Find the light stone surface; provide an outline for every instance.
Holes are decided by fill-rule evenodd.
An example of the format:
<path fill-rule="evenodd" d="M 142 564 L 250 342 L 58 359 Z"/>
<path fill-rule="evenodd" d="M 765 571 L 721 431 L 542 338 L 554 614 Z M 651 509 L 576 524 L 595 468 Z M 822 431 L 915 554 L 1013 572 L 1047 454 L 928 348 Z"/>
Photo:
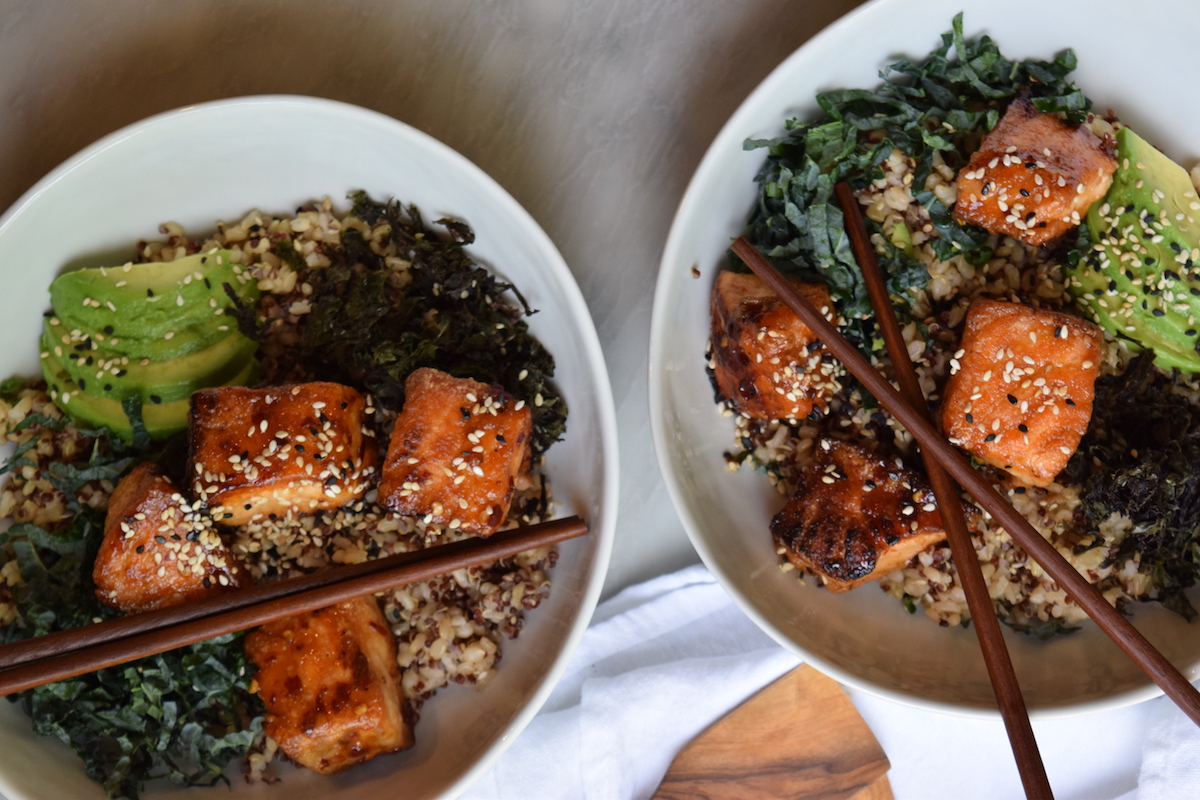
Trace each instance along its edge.
<path fill-rule="evenodd" d="M 559 248 L 584 293 L 603 344 L 617 405 L 622 476 L 618 532 L 605 593 L 697 560 L 667 495 L 654 455 L 647 408 L 648 334 L 655 279 L 663 243 L 686 183 L 710 141 L 739 103 L 775 65 L 811 36 L 855 5 L 854 0 L 653 0 L 521 0 L 513 3 L 424 0 L 0 0 L 0 208 L 8 206 L 55 165 L 105 134 L 152 114 L 199 102 L 248 94 L 288 93 L 321 96 L 365 106 L 411 124 L 455 148 L 488 172 L 530 212 Z"/>

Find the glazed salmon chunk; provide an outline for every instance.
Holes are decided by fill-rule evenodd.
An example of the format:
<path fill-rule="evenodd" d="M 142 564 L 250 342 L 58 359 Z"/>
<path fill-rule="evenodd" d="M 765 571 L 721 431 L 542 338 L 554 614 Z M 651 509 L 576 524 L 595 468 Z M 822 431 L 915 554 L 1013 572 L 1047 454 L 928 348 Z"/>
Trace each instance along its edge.
<path fill-rule="evenodd" d="M 906 563 L 923 550 L 946 539 L 934 497 L 922 475 L 901 465 L 898 459 L 886 459 L 854 444 L 825 438 L 820 443 L 815 462 L 802 473 L 792 497 L 772 521 L 771 530 L 778 552 L 797 568 L 816 574 L 830 592 L 844 592 L 903 567 Z"/>
<path fill-rule="evenodd" d="M 367 596 L 312 612 L 294 615 L 263 626 L 245 637 L 245 653 L 259 670 L 254 679 L 266 709 L 265 731 L 297 763 L 328 776 L 383 754 L 411 747 L 414 741 L 409 710 L 401 695 L 395 641 L 374 598 Z"/>
<path fill-rule="evenodd" d="M 379 457 L 373 431 L 367 422 L 374 409 L 357 390 L 337 383 L 317 382 L 260 389 L 232 386 L 201 390 L 192 395 L 190 413 L 190 458 L 188 472 L 194 499 L 206 505 L 217 522 L 236 527 L 272 515 L 304 514 L 340 508 L 362 497 L 371 484 Z"/>
<path fill-rule="evenodd" d="M 957 200 L 953 215 L 960 221 L 1037 246 L 1054 239 L 1079 225 L 1088 208 L 1108 191 L 1116 165 L 1111 141 L 1102 140 L 1086 128 L 1070 126 L 1057 116 L 1037 111 L 1027 94 L 1019 96 L 1011 105 L 956 178 Z"/>
<path fill-rule="evenodd" d="M 516 488 L 526 481 L 531 456 L 532 416 L 529 407 L 498 386 L 460 378 L 425 367 L 412 373 L 405 382 L 405 403 L 393 430 L 378 492 L 379 504 L 402 515 L 424 517 L 426 521 L 482 536 L 494 534 L 507 515 Z"/>
<path fill-rule="evenodd" d="M 718 390 L 734 410 L 754 419 L 802 419 L 817 409 L 822 412 L 839 387 L 838 376 L 842 370 L 815 336 L 766 284 L 756 275 L 723 271 L 718 274 L 711 301 L 711 367 Z M 823 285 L 795 282 L 796 287 L 805 298 L 831 321 L 836 319 L 828 288 Z"/>
<path fill-rule="evenodd" d="M 1014 478 L 1031 486 L 1048 486 L 1067 463 L 1087 429 L 1092 410 L 1095 384 L 1103 357 L 1103 338 L 1098 326 L 1076 317 L 1008 302 L 977 299 L 968 310 L 961 347 L 953 363 L 942 412 L 943 429 L 953 443 L 971 452 L 980 461 L 1007 470 Z"/>
<path fill-rule="evenodd" d="M 146 462 L 136 467 L 119 482 L 110 500 L 103 539 L 94 564 L 93 575 L 97 598 L 106 605 L 128 613 L 147 611 L 198 599 L 242 586 L 247 581 L 244 574 L 205 514 L 187 503 L 177 487 L 155 463 Z"/>

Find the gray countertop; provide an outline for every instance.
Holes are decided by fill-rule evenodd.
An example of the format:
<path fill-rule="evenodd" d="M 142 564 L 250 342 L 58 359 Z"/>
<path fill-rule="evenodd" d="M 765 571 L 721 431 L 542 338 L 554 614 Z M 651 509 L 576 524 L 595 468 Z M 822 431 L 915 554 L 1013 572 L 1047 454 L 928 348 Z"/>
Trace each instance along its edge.
<path fill-rule="evenodd" d="M 689 177 L 721 125 L 762 78 L 792 50 L 857 4 L 851 0 L 756 0 L 731 4 L 720 0 L 459 2 L 439 0 L 171 0 L 0 0 L 0 209 L 8 206 L 55 165 L 107 133 L 155 113 L 203 101 L 240 95 L 280 93 L 322 96 L 365 106 L 411 124 L 455 148 L 488 172 L 526 208 L 555 242 L 581 287 L 600 335 L 612 380 L 621 435 L 621 502 L 617 538 L 605 593 L 697 560 L 666 493 L 653 451 L 647 409 L 648 332 L 657 265 L 672 217 Z"/>

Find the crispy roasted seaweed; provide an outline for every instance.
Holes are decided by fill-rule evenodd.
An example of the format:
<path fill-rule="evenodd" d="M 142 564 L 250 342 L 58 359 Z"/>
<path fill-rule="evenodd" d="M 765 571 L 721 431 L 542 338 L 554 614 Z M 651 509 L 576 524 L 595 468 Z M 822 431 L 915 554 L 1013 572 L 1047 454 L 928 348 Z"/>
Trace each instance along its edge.
<path fill-rule="evenodd" d="M 417 208 L 374 202 L 363 192 L 352 193 L 353 215 L 370 224 L 387 221 L 398 253 L 412 264 L 402 281 L 355 229 L 344 232 L 342 252 L 330 254 L 333 259 L 316 288 L 303 335 L 301 363 L 314 374 L 371 391 L 383 407 L 399 411 L 404 401 L 404 379 L 417 368 L 432 367 L 460 377 L 498 384 L 528 404 L 533 414 L 535 453 L 541 453 L 564 434 L 567 411 L 564 400 L 552 384 L 554 357 L 530 334 L 523 316 L 534 313 L 516 288 L 475 263 L 462 246 L 474 240 L 470 227 L 457 220 L 438 220 L 450 235 L 443 239 L 425 224 Z M 511 292 L 520 307 L 506 302 L 504 296 Z"/>
<path fill-rule="evenodd" d="M 1114 557 L 1119 560 L 1140 552 L 1141 570 L 1151 575 L 1157 598 L 1168 608 L 1191 620 L 1197 613 L 1183 593 L 1195 583 L 1200 566 L 1200 409 L 1184 393 L 1174 391 L 1178 378 L 1153 367 L 1153 353 L 1139 354 L 1121 376 L 1103 376 L 1099 381 L 1090 427 L 1067 470 L 1068 479 L 1082 483 L 1083 511 L 1091 525 L 1098 525 L 1117 512 L 1131 519 L 1133 525 Z"/>
<path fill-rule="evenodd" d="M 847 324 L 845 332 L 864 349 L 877 337 L 869 299 L 845 232 L 841 210 L 833 198 L 833 185 L 847 179 L 857 189 L 884 175 L 880 166 L 895 147 L 915 160 L 913 191 L 939 235 L 930 244 L 941 260 L 960 254 L 975 264 L 990 259 L 987 231 L 955 222 L 948 208 L 925 186 L 936 151 L 955 172 L 965 163 L 983 135 L 995 125 L 1008 102 L 1023 88 L 1030 87 L 1037 110 L 1061 114 L 1074 123 L 1085 118 L 1091 102 L 1065 78 L 1077 66 L 1074 52 L 1066 49 L 1052 61 L 1008 61 L 987 35 L 971 41 L 964 37 L 961 12 L 939 46 L 921 64 L 902 59 L 881 70 L 882 85 L 874 90 L 845 90 L 822 93 L 816 99 L 823 112 L 817 120 L 787 120 L 787 133 L 778 139 L 746 140 L 745 149 L 767 148 L 768 159 L 757 177 L 760 189 L 746 236 L 782 271 L 828 284 Z M 905 312 L 906 289 L 924 285 L 928 278 L 924 265 L 909 252 L 910 245 L 881 236 L 885 251 L 878 259 L 887 276 L 889 290 Z M 878 223 L 867 220 L 871 233 L 883 233 Z"/>

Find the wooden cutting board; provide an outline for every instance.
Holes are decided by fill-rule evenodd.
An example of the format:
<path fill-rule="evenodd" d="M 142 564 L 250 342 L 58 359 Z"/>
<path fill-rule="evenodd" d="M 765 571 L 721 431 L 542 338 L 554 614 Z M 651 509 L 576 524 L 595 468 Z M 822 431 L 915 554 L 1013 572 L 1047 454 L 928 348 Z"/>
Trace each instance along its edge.
<path fill-rule="evenodd" d="M 674 760 L 652 800 L 754 800 L 758 798 L 788 798 L 796 800 L 893 800 L 886 774 L 890 765 L 878 742 L 838 684 L 804 664 L 750 698 L 693 740 Z"/>

